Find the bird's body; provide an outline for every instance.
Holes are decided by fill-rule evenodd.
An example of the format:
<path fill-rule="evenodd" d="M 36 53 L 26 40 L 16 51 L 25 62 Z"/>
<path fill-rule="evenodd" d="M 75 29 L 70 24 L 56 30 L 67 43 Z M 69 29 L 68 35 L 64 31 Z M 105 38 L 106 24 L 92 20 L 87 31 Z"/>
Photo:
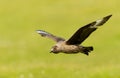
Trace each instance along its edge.
<path fill-rule="evenodd" d="M 62 42 L 58 42 L 55 46 L 52 47 L 56 47 L 57 45 L 57 49 L 58 48 L 56 52 L 61 52 L 69 54 L 77 53 L 81 51 L 82 46 L 76 45 L 67 45 L 65 41 L 60 41 Z M 53 51 L 53 49 L 50 50 Z"/>
<path fill-rule="evenodd" d="M 60 37 L 55 36 L 45 31 L 41 30 L 37 30 L 37 34 L 38 32 L 41 36 L 50 38 L 51 39 L 55 41 L 57 43 L 52 47 L 51 52 L 56 54 L 60 53 L 73 54 L 79 53 L 83 53 L 87 55 L 89 55 L 89 52 L 93 51 L 93 47 L 91 46 L 85 47 L 80 44 L 93 32 L 100 26 L 104 24 L 105 22 L 106 24 L 106 20 L 107 22 L 112 15 L 109 15 L 107 16 L 102 19 L 95 21 L 84 26 L 77 30 L 70 39 L 66 40 Z"/>
<path fill-rule="evenodd" d="M 89 52 L 93 50 L 93 47 L 89 46 L 91 47 L 84 47 L 80 45 L 70 45 L 66 44 L 66 41 L 62 41 L 58 42 L 57 44 L 54 44 L 56 45 L 52 47 L 51 52 L 56 53 L 56 54 L 61 52 L 62 53 L 70 54 L 83 53 L 88 55 L 88 50 Z"/>

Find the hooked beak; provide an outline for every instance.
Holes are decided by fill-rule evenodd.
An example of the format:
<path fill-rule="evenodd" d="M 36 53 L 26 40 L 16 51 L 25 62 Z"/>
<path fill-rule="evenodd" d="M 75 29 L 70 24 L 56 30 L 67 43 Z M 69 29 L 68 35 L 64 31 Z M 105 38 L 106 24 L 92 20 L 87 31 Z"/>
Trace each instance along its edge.
<path fill-rule="evenodd" d="M 53 49 L 52 50 L 51 48 L 50 53 L 53 53 Z"/>
<path fill-rule="evenodd" d="M 60 52 L 55 52 L 52 50 L 51 49 L 50 53 L 58 54 Z"/>
<path fill-rule="evenodd" d="M 58 54 L 59 52 L 54 51 L 53 47 L 50 51 L 50 53 Z"/>
<path fill-rule="evenodd" d="M 53 53 L 51 50 L 50 53 Z"/>

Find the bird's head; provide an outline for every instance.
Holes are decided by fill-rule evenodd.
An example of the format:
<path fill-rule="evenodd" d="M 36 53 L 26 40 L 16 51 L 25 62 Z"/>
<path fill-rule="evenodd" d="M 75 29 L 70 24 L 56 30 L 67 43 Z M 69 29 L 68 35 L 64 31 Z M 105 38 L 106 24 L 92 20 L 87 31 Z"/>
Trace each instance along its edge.
<path fill-rule="evenodd" d="M 59 50 L 58 45 L 57 47 L 56 45 L 52 47 L 50 53 L 55 53 L 55 54 L 59 53 Z"/>

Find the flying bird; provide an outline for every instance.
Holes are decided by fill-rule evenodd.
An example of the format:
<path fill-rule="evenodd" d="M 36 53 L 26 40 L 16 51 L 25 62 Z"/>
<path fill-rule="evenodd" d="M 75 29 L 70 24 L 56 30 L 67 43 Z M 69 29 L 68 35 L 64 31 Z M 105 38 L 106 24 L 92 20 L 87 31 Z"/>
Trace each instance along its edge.
<path fill-rule="evenodd" d="M 42 37 L 46 37 L 51 39 L 55 41 L 57 43 L 52 47 L 50 52 L 53 53 L 57 54 L 60 53 L 72 54 L 81 53 L 88 55 L 89 55 L 89 52 L 93 51 L 93 46 L 82 46 L 81 43 L 85 40 L 86 40 L 87 37 L 91 35 L 90 34 L 96 30 L 100 26 L 107 22 L 112 15 L 107 15 L 109 16 L 104 17 L 101 19 L 90 23 L 78 29 L 72 36 L 73 37 L 71 37 L 67 40 L 65 40 L 65 39 L 54 35 L 43 30 L 37 30 L 37 33 L 41 35 Z"/>

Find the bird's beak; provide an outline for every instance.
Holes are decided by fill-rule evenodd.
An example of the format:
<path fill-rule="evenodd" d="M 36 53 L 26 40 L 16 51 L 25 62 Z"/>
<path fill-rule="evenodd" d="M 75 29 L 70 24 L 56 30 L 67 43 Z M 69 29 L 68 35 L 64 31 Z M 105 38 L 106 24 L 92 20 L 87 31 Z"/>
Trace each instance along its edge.
<path fill-rule="evenodd" d="M 50 53 L 53 53 L 53 47 L 50 51 Z"/>
<path fill-rule="evenodd" d="M 51 50 L 50 53 L 53 53 Z"/>
<path fill-rule="evenodd" d="M 53 53 L 53 49 L 52 50 L 51 48 L 50 53 Z"/>

